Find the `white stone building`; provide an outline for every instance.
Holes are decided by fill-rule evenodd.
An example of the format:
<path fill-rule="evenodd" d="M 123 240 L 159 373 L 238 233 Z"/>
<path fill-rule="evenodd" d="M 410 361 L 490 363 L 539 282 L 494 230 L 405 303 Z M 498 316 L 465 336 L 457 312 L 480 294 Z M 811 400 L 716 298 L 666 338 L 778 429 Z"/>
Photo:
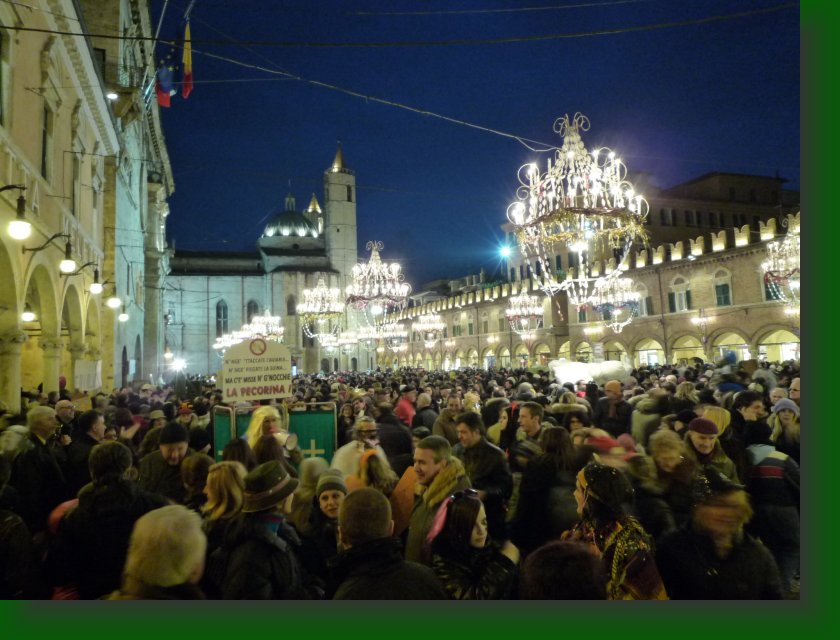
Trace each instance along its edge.
<path fill-rule="evenodd" d="M 373 364 L 367 352 L 342 353 L 322 351 L 316 341 L 306 336 L 296 310 L 304 289 L 315 287 L 321 276 L 329 287 L 338 287 L 344 293 L 348 275 L 357 260 L 356 189 L 354 172 L 345 166 L 340 147 L 324 176 L 323 210 L 315 193 L 305 210 L 297 210 L 295 199 L 290 193 L 267 224 L 254 252 L 204 252 L 174 251 L 169 260 L 170 271 L 165 280 L 163 305 L 165 344 L 175 361 L 183 361 L 187 375 L 213 373 L 221 368 L 222 358 L 212 345 L 217 337 L 238 329 L 255 315 L 269 313 L 282 317 L 285 344 L 290 348 L 294 364 L 300 372 L 327 371 L 368 368 Z"/>

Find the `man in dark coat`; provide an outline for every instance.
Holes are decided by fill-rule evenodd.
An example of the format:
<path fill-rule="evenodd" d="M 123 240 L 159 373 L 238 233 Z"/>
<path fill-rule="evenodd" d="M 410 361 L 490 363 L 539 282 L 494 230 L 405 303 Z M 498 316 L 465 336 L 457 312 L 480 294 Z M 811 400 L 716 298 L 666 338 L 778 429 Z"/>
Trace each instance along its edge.
<path fill-rule="evenodd" d="M 744 486 L 735 483 L 710 465 L 696 478 L 693 490 L 695 504 L 690 523 L 663 538 L 657 547 L 656 560 L 668 596 L 673 600 L 741 600 L 780 599 L 782 595 L 779 571 L 771 553 L 761 542 L 744 532 L 744 525 L 753 515 Z"/>
<path fill-rule="evenodd" d="M 20 513 L 31 532 L 35 535 L 47 529 L 47 518 L 52 510 L 70 497 L 64 473 L 49 443 L 50 438 L 54 435 L 59 425 L 55 412 L 52 408 L 44 406 L 36 406 L 27 413 L 27 425 L 30 431 L 28 447 L 15 458 L 10 484 L 20 493 Z"/>
<path fill-rule="evenodd" d="M 83 413 L 78 419 L 78 428 L 72 442 L 67 449 L 67 458 L 66 469 L 68 486 L 72 495 L 76 495 L 80 489 L 91 481 L 89 466 L 88 462 L 91 451 L 103 439 L 105 431 L 105 421 L 103 415 L 93 409 Z"/>
<path fill-rule="evenodd" d="M 412 454 L 413 450 L 410 430 L 403 424 L 392 411 L 390 403 L 381 403 L 376 407 L 378 414 L 376 426 L 378 431 L 378 443 L 385 452 L 389 463 L 396 474 L 399 478 L 412 463 Z"/>
<path fill-rule="evenodd" d="M 488 531 L 491 538 L 500 542 L 508 539 L 505 523 L 505 513 L 506 503 L 512 494 L 513 478 L 503 451 L 486 440 L 484 436 L 485 429 L 480 416 L 473 412 L 465 412 L 456 418 L 456 429 L 460 443 L 453 448 L 453 455 L 462 461 L 466 474 L 470 479 L 473 488 L 479 491 L 479 497 L 484 504 L 488 522 Z"/>
<path fill-rule="evenodd" d="M 281 510 L 283 502 L 298 487 L 298 480 L 290 476 L 279 461 L 274 460 L 260 465 L 247 474 L 245 481 L 244 501 L 239 525 L 230 528 L 221 547 L 208 560 L 208 568 L 221 591 L 224 599 L 243 600 L 305 599 L 321 597 L 320 581 L 310 577 L 301 567 L 298 556 L 302 544 L 294 528 L 286 522 Z"/>
<path fill-rule="evenodd" d="M 624 433 L 630 433 L 633 407 L 623 399 L 621 383 L 616 380 L 611 380 L 604 385 L 605 397 L 598 400 L 594 408 L 592 424 L 607 431 L 615 438 Z"/>
<path fill-rule="evenodd" d="M 189 449 L 187 429 L 181 424 L 177 422 L 170 422 L 161 431 L 158 451 L 153 451 L 141 459 L 139 467 L 139 485 L 142 490 L 160 494 L 178 503 L 183 503 L 186 496 L 186 491 L 181 476 L 181 464 L 186 457 L 193 452 Z"/>
<path fill-rule="evenodd" d="M 339 585 L 332 598 L 336 600 L 422 600 L 447 599 L 447 595 L 435 574 L 429 567 L 402 559 L 402 547 L 398 538 L 392 537 L 394 524 L 391 515 L 390 503 L 381 492 L 371 488 L 359 488 L 348 494 L 342 503 L 339 515 L 339 544 L 343 550 L 329 562 Z"/>
<path fill-rule="evenodd" d="M 60 578 L 77 586 L 81 599 L 96 599 L 119 588 L 129 542 L 135 522 L 144 514 L 168 504 L 162 496 L 144 491 L 126 477 L 132 464 L 132 455 L 128 447 L 117 441 L 106 441 L 91 448 L 88 461 L 92 481 L 79 492 L 79 504 L 60 521 L 57 541 L 51 551 L 56 566 L 60 567 Z M 79 421 L 84 422 L 84 414 Z"/>

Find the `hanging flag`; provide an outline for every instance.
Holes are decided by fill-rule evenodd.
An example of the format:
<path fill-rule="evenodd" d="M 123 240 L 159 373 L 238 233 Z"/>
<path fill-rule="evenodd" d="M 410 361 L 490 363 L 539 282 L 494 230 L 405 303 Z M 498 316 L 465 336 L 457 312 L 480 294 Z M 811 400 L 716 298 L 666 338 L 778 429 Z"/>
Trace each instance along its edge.
<path fill-rule="evenodd" d="M 182 78 L 181 91 L 183 98 L 187 99 L 193 88 L 193 77 L 191 51 L 191 37 L 189 19 L 186 19 L 183 31 L 183 35 L 181 69 Z"/>
<path fill-rule="evenodd" d="M 175 44 L 169 46 L 164 57 L 160 60 L 156 75 L 156 92 L 158 104 L 163 107 L 170 107 L 171 103 L 170 97 L 177 93 L 174 83 L 175 74 L 177 70 L 177 64 L 175 54 Z"/>

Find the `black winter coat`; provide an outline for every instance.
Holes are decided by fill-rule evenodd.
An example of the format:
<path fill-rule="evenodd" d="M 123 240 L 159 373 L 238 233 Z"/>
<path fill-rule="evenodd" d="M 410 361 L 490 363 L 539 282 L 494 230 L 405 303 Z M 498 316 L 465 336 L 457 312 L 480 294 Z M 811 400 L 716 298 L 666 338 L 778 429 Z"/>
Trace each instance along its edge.
<path fill-rule="evenodd" d="M 50 552 L 52 563 L 59 569 L 58 580 L 61 584 L 68 582 L 75 583 L 82 599 L 96 599 L 120 587 L 122 570 L 125 563 L 129 540 L 135 523 L 143 514 L 168 504 L 161 496 L 143 491 L 133 482 L 121 481 L 113 484 L 101 486 L 89 484 L 79 492 L 79 504 L 62 519 L 59 526 L 59 534 Z"/>
<path fill-rule="evenodd" d="M 141 488 L 150 492 L 160 494 L 182 505 L 186 497 L 186 489 L 182 481 L 180 464 L 176 466 L 169 465 L 163 457 L 161 451 L 157 450 L 148 454 L 141 459 L 139 467 L 139 484 Z M 188 449 L 185 458 L 194 453 L 193 449 Z"/>
<path fill-rule="evenodd" d="M 426 427 L 431 431 L 439 415 L 431 406 L 427 406 L 420 409 L 418 409 L 412 421 L 412 429 L 419 427 Z"/>
<path fill-rule="evenodd" d="M 71 495 L 75 496 L 82 487 L 91 482 L 89 467 L 88 462 L 92 448 L 98 444 L 96 440 L 86 433 L 81 433 L 76 435 L 66 451 L 67 455 L 67 460 L 65 468 L 68 486 Z"/>
<path fill-rule="evenodd" d="M 514 592 L 518 577 L 517 566 L 494 545 L 489 545 L 482 549 L 471 549 L 467 557 L 461 559 L 447 558 L 437 554 L 433 558 L 432 568 L 451 599 L 460 600 L 510 600 Z"/>
<path fill-rule="evenodd" d="M 10 484 L 19 492 L 21 500 L 19 504 L 20 514 L 30 531 L 34 535 L 47 529 L 47 519 L 51 511 L 61 503 L 71 498 L 64 474 L 49 444 L 42 443 L 34 433 L 30 433 L 28 447 L 15 458 Z"/>
<path fill-rule="evenodd" d="M 377 423 L 379 443 L 386 455 L 390 465 L 398 477 L 402 477 L 407 467 L 411 466 L 413 452 L 411 431 L 395 417 L 389 417 L 390 422 Z"/>
<path fill-rule="evenodd" d="M 487 493 L 484 503 L 488 520 L 488 529 L 490 537 L 496 540 L 504 540 L 508 538 L 505 523 L 505 512 L 507 500 L 511 497 L 513 486 L 512 475 L 503 451 L 483 438 L 475 445 L 467 449 L 460 443 L 454 447 L 453 454 L 463 463 L 466 474 L 470 479 L 473 488 Z"/>
<path fill-rule="evenodd" d="M 612 437 L 616 438 L 623 433 L 630 433 L 633 408 L 628 402 L 622 400 L 616 406 L 616 418 L 609 417 L 609 402 L 607 398 L 600 398 L 593 409 L 593 424 L 605 430 L 610 433 Z"/>
<path fill-rule="evenodd" d="M 511 527 L 511 539 L 524 557 L 550 540 L 557 538 L 565 531 L 571 529 L 579 519 L 574 498 L 575 474 L 573 470 L 558 470 L 552 456 L 540 455 L 529 463 L 522 475 L 519 497 Z"/>
<path fill-rule="evenodd" d="M 27 590 L 30 566 L 32 559 L 32 545 L 30 533 L 20 516 L 10 511 L 0 509 L 0 600 L 27 598 Z"/>
<path fill-rule="evenodd" d="M 767 548 L 754 538 L 746 534 L 733 548 L 727 558 L 722 559 L 717 556 L 712 539 L 688 527 L 684 527 L 664 537 L 657 548 L 656 559 L 660 574 L 670 599 L 675 600 L 745 600 L 778 599 L 782 597 L 779 572 L 776 563 Z"/>
<path fill-rule="evenodd" d="M 389 537 L 370 541 L 343 551 L 328 563 L 340 585 L 332 598 L 336 600 L 446 600 L 448 596 L 433 570 L 427 566 L 404 560 L 402 552 L 402 546 L 398 538 Z"/>
<path fill-rule="evenodd" d="M 303 565 L 309 572 L 326 582 L 329 578 L 328 561 L 337 555 L 338 551 L 337 540 L 337 520 L 333 520 L 326 517 L 317 504 L 312 507 L 310 519 L 310 525 L 307 530 L 307 534 L 302 536 L 302 544 L 300 558 Z"/>
<path fill-rule="evenodd" d="M 224 600 L 312 599 L 312 594 L 306 590 L 304 576 L 296 553 L 300 546 L 300 540 L 292 527 L 284 522 L 277 534 L 272 533 L 259 519 L 259 515 L 244 515 L 238 527 L 230 527 L 228 539 L 222 549 L 230 549 L 222 589 Z"/>

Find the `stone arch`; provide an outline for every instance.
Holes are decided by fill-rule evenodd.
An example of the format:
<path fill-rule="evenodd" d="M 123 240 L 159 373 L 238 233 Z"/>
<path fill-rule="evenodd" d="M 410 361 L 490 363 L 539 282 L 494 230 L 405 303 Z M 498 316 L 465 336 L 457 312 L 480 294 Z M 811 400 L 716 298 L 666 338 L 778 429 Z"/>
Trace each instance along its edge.
<path fill-rule="evenodd" d="M 570 353 L 571 355 L 570 346 L 570 341 L 567 340 L 561 343 L 558 348 L 557 353 L 557 359 L 564 359 L 567 361 L 571 361 Z"/>
<path fill-rule="evenodd" d="M 689 364 L 693 364 L 693 358 L 700 358 L 705 361 L 707 357 L 703 343 L 696 333 L 690 332 L 681 332 L 670 338 L 669 343 L 669 351 L 673 363 L 680 363 L 684 361 Z"/>
<path fill-rule="evenodd" d="M 97 302 L 97 299 L 92 297 L 87 303 L 84 340 L 88 351 L 88 355 L 94 360 L 100 359 L 101 345 L 101 331 L 100 308 Z"/>
<path fill-rule="evenodd" d="M 12 260 L 4 242 L 0 239 L 0 272 L 6 277 L 0 278 L 0 399 L 12 412 L 17 413 L 20 409 L 21 363 L 20 354 L 27 335 L 20 329 L 20 315 L 23 310 L 21 299 L 22 293 L 16 286 L 20 281 L 17 260 Z"/>
<path fill-rule="evenodd" d="M 440 351 L 436 351 L 434 355 L 434 368 L 435 370 L 439 370 L 441 369 L 442 361 L 442 355 Z"/>
<path fill-rule="evenodd" d="M 507 346 L 503 346 L 498 350 L 498 355 L 499 367 L 511 367 L 511 354 L 510 350 Z"/>
<path fill-rule="evenodd" d="M 142 380 L 143 373 L 142 368 L 143 357 L 142 354 L 142 342 L 139 334 L 135 336 L 134 353 L 135 369 L 133 377 L 133 381 Z"/>
<path fill-rule="evenodd" d="M 593 345 L 588 341 L 584 340 L 577 343 L 575 346 L 573 357 L 573 361 L 580 362 L 592 362 L 593 356 Z"/>
<path fill-rule="evenodd" d="M 797 361 L 800 357 L 800 338 L 793 332 L 791 327 L 782 325 L 767 325 L 754 334 L 758 337 L 754 341 L 753 348 L 759 359 L 764 359 L 771 362 L 780 362 L 793 359 Z"/>
<path fill-rule="evenodd" d="M 604 350 L 604 359 L 624 362 L 628 362 L 628 349 L 625 343 L 614 336 L 610 336 L 602 341 Z"/>
<path fill-rule="evenodd" d="M 751 355 L 751 343 L 748 337 L 744 335 L 740 329 L 729 327 L 722 327 L 709 334 L 710 355 L 714 359 L 720 358 L 727 351 L 734 351 L 738 360 L 750 359 Z"/>
<path fill-rule="evenodd" d="M 467 365 L 471 367 L 477 367 L 479 364 L 479 358 L 477 349 L 472 348 L 467 351 L 466 359 Z"/>
<path fill-rule="evenodd" d="M 452 366 L 457 369 L 463 366 L 465 361 L 464 358 L 464 353 L 462 349 L 458 349 L 455 354 L 454 359 Z"/>
<path fill-rule="evenodd" d="M 36 320 L 21 325 L 30 338 L 23 345 L 21 356 L 21 386 L 28 390 L 42 384 L 45 392 L 58 391 L 62 348 L 60 332 L 61 322 L 58 307 L 58 297 L 55 270 L 51 270 L 44 264 L 36 261 L 26 280 L 23 309 L 28 308 L 36 314 Z"/>
<path fill-rule="evenodd" d="M 83 311 L 83 305 L 79 289 L 73 284 L 67 283 L 63 295 L 61 307 L 61 328 L 60 332 L 63 348 L 60 355 L 60 375 L 64 377 L 66 383 L 71 383 L 69 388 L 75 388 L 75 361 L 82 358 L 86 347 L 85 343 L 84 326 L 85 315 Z"/>
<path fill-rule="evenodd" d="M 552 351 L 548 344 L 541 342 L 535 345 L 532 350 L 535 363 L 541 366 L 547 366 L 549 361 L 552 359 Z"/>
<path fill-rule="evenodd" d="M 653 363 L 663 364 L 665 359 L 664 349 L 661 342 L 658 338 L 646 337 L 641 337 L 633 344 L 632 353 L 633 361 L 636 366 L 644 364 L 655 364 Z"/>

